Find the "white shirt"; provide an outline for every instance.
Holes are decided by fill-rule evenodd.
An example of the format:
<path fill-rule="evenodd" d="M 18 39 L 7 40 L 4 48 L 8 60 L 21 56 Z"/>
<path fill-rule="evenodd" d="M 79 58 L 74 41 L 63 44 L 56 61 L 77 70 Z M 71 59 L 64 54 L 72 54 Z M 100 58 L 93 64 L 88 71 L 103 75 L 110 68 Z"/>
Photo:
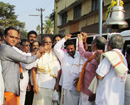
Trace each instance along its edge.
<path fill-rule="evenodd" d="M 3 80 L 2 73 L 1 60 L 0 61 L 0 105 L 3 105 L 4 95 L 4 84 Z"/>
<path fill-rule="evenodd" d="M 56 83 L 56 78 L 55 78 L 51 76 L 50 77 L 50 73 L 37 73 L 37 85 L 40 87 L 52 89 L 54 89 L 54 87 Z M 46 53 L 42 56 L 43 58 L 43 60 L 46 55 L 48 59 L 45 59 L 47 62 L 52 61 L 52 57 L 51 59 L 48 53 Z M 58 60 L 57 59 L 58 64 L 57 62 L 57 69 L 60 70 L 60 65 Z M 51 53 L 51 52 L 50 51 L 50 53 Z M 41 57 L 41 59 L 42 59 L 42 58 Z M 55 66 L 54 65 L 54 67 L 55 67 Z"/>
<path fill-rule="evenodd" d="M 76 87 L 73 86 L 74 82 L 74 79 L 78 78 L 80 75 L 81 70 L 83 65 L 86 60 L 86 59 L 82 57 L 82 59 L 84 59 L 81 66 L 80 65 L 80 69 L 79 66 L 75 65 L 74 64 L 75 61 L 78 62 L 80 61 L 76 61 L 76 60 L 80 55 L 78 51 L 77 50 L 75 54 L 73 59 L 68 53 L 64 52 L 61 48 L 65 41 L 66 41 L 63 37 L 63 39 L 56 43 L 55 47 L 54 45 L 54 50 L 61 63 L 62 73 L 61 80 L 62 78 L 61 82 L 62 80 L 62 88 L 69 90 L 76 90 Z"/>
<path fill-rule="evenodd" d="M 28 70 L 30 70 L 34 67 L 36 67 L 36 63 L 40 60 L 38 58 L 36 61 L 30 64 L 27 64 L 21 63 L 22 68 L 23 72 L 23 77 L 25 78 L 21 79 L 20 80 L 20 90 L 22 91 L 26 91 L 28 83 L 29 83 L 29 77 Z M 31 85 L 33 85 L 32 83 Z M 31 77 L 32 77 L 32 76 L 31 75 Z"/>
<path fill-rule="evenodd" d="M 117 75 L 114 69 L 110 63 L 107 59 L 108 58 L 104 58 L 103 60 L 98 67 L 96 71 L 96 73 L 100 76 L 104 78 L 100 80 L 99 80 L 97 88 L 96 97 L 96 105 L 124 105 L 124 100 L 125 84 L 127 73 L 125 74 L 123 78 L 122 78 L 118 76 Z M 127 67 L 127 62 L 124 56 L 121 52 L 120 50 L 114 49 L 115 50 L 121 53 L 124 59 L 124 62 Z"/>
<path fill-rule="evenodd" d="M 31 53 L 27 53 L 22 51 L 16 47 L 14 45 L 12 48 L 21 54 L 27 56 L 31 56 Z"/>

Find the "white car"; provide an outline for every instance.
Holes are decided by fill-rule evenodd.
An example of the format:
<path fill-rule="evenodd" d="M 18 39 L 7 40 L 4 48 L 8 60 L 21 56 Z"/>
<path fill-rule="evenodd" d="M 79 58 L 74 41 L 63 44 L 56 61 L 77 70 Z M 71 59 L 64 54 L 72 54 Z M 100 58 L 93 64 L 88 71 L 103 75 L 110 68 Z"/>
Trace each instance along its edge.
<path fill-rule="evenodd" d="M 126 54 L 126 49 L 129 48 L 130 48 L 130 30 L 127 30 L 120 33 L 121 36 L 122 34 L 123 38 L 124 36 L 125 42 L 123 49 L 123 54 L 127 55 Z M 130 74 L 128 74 L 127 77 L 125 91 L 125 105 L 130 105 Z"/>

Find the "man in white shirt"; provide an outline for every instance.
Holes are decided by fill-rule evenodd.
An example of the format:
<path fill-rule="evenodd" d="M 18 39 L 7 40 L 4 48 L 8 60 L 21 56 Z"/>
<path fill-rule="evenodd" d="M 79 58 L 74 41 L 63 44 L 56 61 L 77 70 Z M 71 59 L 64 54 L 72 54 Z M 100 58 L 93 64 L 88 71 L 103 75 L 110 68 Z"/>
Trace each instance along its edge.
<path fill-rule="evenodd" d="M 45 48 L 45 52 L 39 60 L 38 64 L 37 62 L 37 67 L 32 69 L 33 83 L 34 87 L 33 89 L 35 93 L 34 94 L 33 105 L 52 105 L 53 91 L 56 90 L 58 91 L 59 79 L 58 71 L 60 70 L 60 66 L 59 62 L 56 57 L 52 50 L 51 51 L 52 45 L 52 41 L 50 37 L 45 37 L 43 40 L 42 46 L 46 47 Z M 36 75 L 37 72 L 37 77 Z"/>
<path fill-rule="evenodd" d="M 73 41 L 71 41 L 67 40 L 71 38 L 71 35 L 69 34 L 67 34 L 63 39 L 56 43 L 55 47 L 54 45 L 54 50 L 57 56 L 61 63 L 62 75 L 62 87 L 63 89 L 62 94 L 64 94 L 64 99 L 63 98 L 63 96 L 61 96 L 61 102 L 60 104 L 62 105 L 62 103 L 65 105 L 78 105 L 79 103 L 79 99 L 80 93 L 77 91 L 75 86 L 74 85 L 75 81 L 74 80 L 79 77 L 82 67 L 86 60 L 85 58 L 81 57 L 78 51 L 76 51 L 76 47 Z M 64 42 L 66 42 L 66 46 L 67 52 L 65 52 L 60 48 L 63 46 Z M 63 103 L 62 101 L 63 99 L 64 101 Z"/>
<path fill-rule="evenodd" d="M 24 105 L 25 101 L 25 99 L 27 87 L 29 80 L 28 70 L 32 69 L 31 68 L 29 69 L 26 67 L 30 65 L 31 64 L 27 64 L 21 63 L 22 68 L 23 72 L 23 79 L 20 79 L 20 105 Z M 28 53 L 28 56 L 31 56 L 31 53 L 29 53 L 30 47 L 30 42 L 26 39 L 22 39 L 20 44 L 21 46 L 20 47 L 23 52 Z M 33 69 L 33 66 L 32 67 Z"/>
<path fill-rule="evenodd" d="M 97 88 L 96 97 L 96 105 L 124 105 L 124 99 L 125 93 L 124 93 L 125 88 L 125 84 L 127 73 L 125 73 L 121 76 L 118 76 L 116 71 L 117 70 L 113 68 L 116 66 L 112 66 L 112 61 L 109 61 L 108 58 L 105 57 L 98 67 L 96 71 L 97 75 L 98 80 L 99 79 Z M 124 62 L 124 65 L 127 66 L 126 58 L 124 56 L 121 52 L 121 48 L 122 49 L 124 44 L 124 40 L 122 36 L 118 35 L 113 35 L 115 36 L 112 36 L 108 43 L 107 48 L 109 53 L 110 51 L 115 52 L 119 55 L 120 59 L 122 58 L 122 62 Z M 112 54 L 111 56 L 113 56 Z M 115 59 L 114 60 L 115 62 Z"/>

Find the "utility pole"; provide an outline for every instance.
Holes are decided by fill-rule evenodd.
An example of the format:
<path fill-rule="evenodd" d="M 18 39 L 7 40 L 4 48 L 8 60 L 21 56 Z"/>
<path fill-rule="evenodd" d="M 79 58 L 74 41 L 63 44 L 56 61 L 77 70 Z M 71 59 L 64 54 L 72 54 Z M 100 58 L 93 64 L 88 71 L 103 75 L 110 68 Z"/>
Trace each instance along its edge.
<path fill-rule="evenodd" d="M 41 41 L 42 43 L 43 35 L 43 15 L 42 11 L 46 11 L 44 10 L 46 9 L 43 10 L 41 7 L 40 9 L 36 9 L 37 11 L 41 11 Z"/>
<path fill-rule="evenodd" d="M 36 9 L 37 11 L 41 11 L 41 15 L 28 15 L 31 16 L 40 16 L 41 18 L 41 41 L 42 43 L 43 35 L 43 16 L 42 11 L 45 11 L 45 9 L 39 8 L 41 9 Z"/>
<path fill-rule="evenodd" d="M 102 33 L 102 5 L 103 1 L 102 0 L 98 0 L 99 4 L 99 32 L 100 36 Z"/>

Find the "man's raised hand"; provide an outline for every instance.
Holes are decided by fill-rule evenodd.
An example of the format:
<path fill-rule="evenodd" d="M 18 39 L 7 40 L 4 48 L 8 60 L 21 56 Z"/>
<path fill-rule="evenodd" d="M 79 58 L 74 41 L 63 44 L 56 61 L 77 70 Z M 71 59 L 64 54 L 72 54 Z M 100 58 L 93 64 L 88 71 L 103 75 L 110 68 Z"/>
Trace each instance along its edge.
<path fill-rule="evenodd" d="M 78 34 L 78 39 L 79 41 L 83 41 L 83 38 L 82 34 Z"/>
<path fill-rule="evenodd" d="M 65 35 L 64 39 L 65 37 L 65 41 L 66 40 L 70 39 L 72 35 L 70 34 L 66 34 L 68 35 Z"/>
<path fill-rule="evenodd" d="M 83 37 L 83 41 L 85 44 L 88 36 L 87 33 L 83 32 L 81 33 Z"/>

